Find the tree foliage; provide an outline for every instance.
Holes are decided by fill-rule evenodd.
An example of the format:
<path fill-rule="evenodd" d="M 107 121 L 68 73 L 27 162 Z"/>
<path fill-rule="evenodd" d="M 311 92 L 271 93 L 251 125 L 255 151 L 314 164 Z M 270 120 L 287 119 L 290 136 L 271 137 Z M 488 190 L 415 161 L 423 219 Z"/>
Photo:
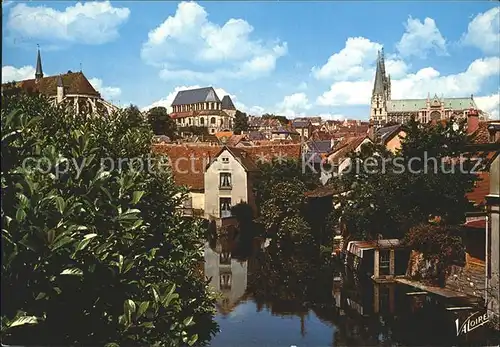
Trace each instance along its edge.
<path fill-rule="evenodd" d="M 155 135 L 166 135 L 171 139 L 175 139 L 178 137 L 177 132 L 177 127 L 175 122 L 168 114 L 168 110 L 164 107 L 158 106 L 150 109 L 147 114 L 148 120 L 152 128 Z"/>
<path fill-rule="evenodd" d="M 235 134 L 239 135 L 243 131 L 247 131 L 249 126 L 248 125 L 248 118 L 247 114 L 237 110 L 235 114 L 233 130 Z"/>
<path fill-rule="evenodd" d="M 64 109 L 52 106 L 44 97 L 17 95 L 2 99 L 2 196 L 2 342 L 6 344 L 73 345 L 152 345 L 174 346 L 206 341 L 216 327 L 212 319 L 214 301 L 202 276 L 197 269 L 202 258 L 203 232 L 200 222 L 182 217 L 176 210 L 187 192 L 175 186 L 170 172 L 155 164 L 161 159 L 149 160 L 152 133 L 146 122 L 133 107 L 104 118 L 75 118 Z"/>
<path fill-rule="evenodd" d="M 432 269 L 429 278 L 433 280 L 437 279 L 440 285 L 444 285 L 446 271 L 451 265 L 456 264 L 464 265 L 465 259 L 465 251 L 460 234 L 459 228 L 442 225 L 424 223 L 411 228 L 403 240 L 403 243 L 411 249 L 422 253 L 423 257 L 432 264 Z"/>
<path fill-rule="evenodd" d="M 445 124 L 424 125 L 412 120 L 403 128 L 407 135 L 402 141 L 402 149 L 394 155 L 381 146 L 375 145 L 364 146 L 360 153 L 351 154 L 351 164 L 347 173 L 340 178 L 341 185 L 347 194 L 339 197 L 337 203 L 341 204 L 340 210 L 349 230 L 349 233 L 365 239 L 372 239 L 378 236 L 402 238 L 409 228 L 428 221 L 438 215 L 446 224 L 455 225 L 462 223 L 470 205 L 464 194 L 472 189 L 476 176 L 471 171 L 473 163 L 466 161 L 461 164 L 451 159 L 459 157 L 465 150 L 467 137 L 463 123 L 452 121 Z"/>

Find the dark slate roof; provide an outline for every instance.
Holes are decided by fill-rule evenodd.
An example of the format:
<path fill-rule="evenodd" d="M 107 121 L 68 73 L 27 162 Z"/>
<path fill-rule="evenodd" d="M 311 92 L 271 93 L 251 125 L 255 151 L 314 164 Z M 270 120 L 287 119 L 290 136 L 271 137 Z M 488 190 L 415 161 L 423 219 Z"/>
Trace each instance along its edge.
<path fill-rule="evenodd" d="M 311 141 L 307 144 L 310 151 L 312 151 L 322 153 L 326 153 L 330 151 L 332 146 L 331 145 L 331 141 L 329 140 L 322 140 L 318 141 Z"/>
<path fill-rule="evenodd" d="M 310 123 L 310 121 L 308 120 L 294 120 L 292 123 L 293 127 L 298 128 L 305 128 L 309 127 Z"/>
<path fill-rule="evenodd" d="M 236 110 L 236 109 L 229 95 L 225 95 L 222 99 L 222 109 L 225 110 Z"/>
<path fill-rule="evenodd" d="M 177 94 L 172 104 L 172 106 L 180 105 L 193 104 L 201 102 L 221 102 L 217 95 L 213 87 L 205 87 L 203 88 L 194 89 L 179 91 Z"/>
<path fill-rule="evenodd" d="M 401 125 L 397 124 L 392 126 L 384 127 L 377 129 L 376 133 L 376 137 L 379 138 L 382 143 L 384 143 L 395 133 L 400 131 Z"/>
<path fill-rule="evenodd" d="M 266 136 L 262 133 L 258 131 L 250 131 L 248 134 L 248 139 L 252 141 L 259 140 L 266 140 Z"/>

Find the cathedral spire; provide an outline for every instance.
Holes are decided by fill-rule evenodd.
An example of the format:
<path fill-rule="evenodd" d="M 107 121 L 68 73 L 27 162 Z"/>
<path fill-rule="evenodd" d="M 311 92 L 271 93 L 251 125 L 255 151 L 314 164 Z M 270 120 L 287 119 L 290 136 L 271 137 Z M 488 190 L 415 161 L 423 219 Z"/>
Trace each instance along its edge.
<path fill-rule="evenodd" d="M 43 78 L 43 74 L 41 58 L 40 52 L 39 45 L 37 45 L 38 47 L 37 57 L 36 68 L 35 77 L 37 80 Z"/>
<path fill-rule="evenodd" d="M 383 95 L 384 93 L 384 77 L 382 69 L 380 50 L 379 53 L 379 59 L 377 59 L 377 65 L 374 84 L 373 93 L 373 95 Z"/>

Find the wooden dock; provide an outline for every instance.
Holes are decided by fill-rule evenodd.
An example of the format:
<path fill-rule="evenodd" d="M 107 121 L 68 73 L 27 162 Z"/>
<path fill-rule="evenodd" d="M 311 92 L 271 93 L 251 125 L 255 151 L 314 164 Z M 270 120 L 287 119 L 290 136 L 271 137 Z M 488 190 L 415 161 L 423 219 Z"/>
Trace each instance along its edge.
<path fill-rule="evenodd" d="M 468 295 L 462 293 L 439 287 L 426 285 L 419 282 L 403 278 L 395 278 L 395 282 L 402 284 L 408 285 L 433 294 L 448 298 L 455 298 L 468 297 Z"/>

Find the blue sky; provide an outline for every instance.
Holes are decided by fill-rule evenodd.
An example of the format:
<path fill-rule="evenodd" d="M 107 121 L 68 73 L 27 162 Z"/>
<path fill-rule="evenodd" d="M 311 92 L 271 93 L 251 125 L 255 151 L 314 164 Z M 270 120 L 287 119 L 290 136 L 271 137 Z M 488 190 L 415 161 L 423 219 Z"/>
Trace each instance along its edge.
<path fill-rule="evenodd" d="M 37 43 L 41 45 L 44 74 L 49 75 L 82 69 L 86 76 L 106 98 L 119 105 L 131 103 L 143 108 L 153 105 L 169 105 L 178 90 L 194 86 L 214 86 L 220 97 L 230 93 L 238 108 L 252 114 L 267 112 L 278 113 L 291 117 L 321 115 L 328 118 L 348 118 L 367 119 L 377 50 L 384 46 L 387 64 L 393 83 L 393 99 L 426 97 L 428 93 L 451 97 L 473 95 L 481 108 L 498 118 L 500 81 L 500 9 L 494 2 L 395 2 L 298 2 L 138 2 L 23 2 L 7 1 L 3 6 L 3 21 L 2 80 L 33 78 Z"/>

